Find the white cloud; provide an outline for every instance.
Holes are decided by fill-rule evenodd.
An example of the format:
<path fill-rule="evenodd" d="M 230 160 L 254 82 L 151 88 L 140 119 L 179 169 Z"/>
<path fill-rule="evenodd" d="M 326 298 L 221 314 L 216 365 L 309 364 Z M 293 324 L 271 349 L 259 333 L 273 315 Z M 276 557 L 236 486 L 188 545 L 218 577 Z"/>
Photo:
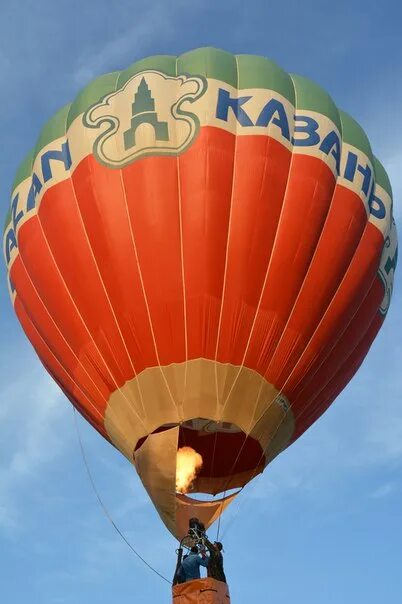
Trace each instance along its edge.
<path fill-rule="evenodd" d="M 60 432 L 62 427 L 60 423 L 63 413 L 64 397 L 59 389 L 39 365 L 30 372 L 26 371 L 23 379 L 5 388 L 0 394 L 2 404 L 0 408 L 2 463 L 0 471 L 0 527 L 7 531 L 20 525 L 18 501 L 22 506 L 24 498 L 18 495 L 41 476 L 44 465 L 51 463 L 60 453 L 63 447 Z"/>
<path fill-rule="evenodd" d="M 74 81 L 81 85 L 88 83 L 91 79 L 104 73 L 108 70 L 115 69 L 117 64 L 120 69 L 125 69 L 127 60 L 131 61 L 143 51 L 148 48 L 159 48 L 161 52 L 167 38 L 173 37 L 175 33 L 175 25 L 178 15 L 184 8 L 188 7 L 189 3 L 183 0 L 175 0 L 171 3 L 164 0 L 155 0 L 142 11 L 137 8 L 134 23 L 123 32 L 112 38 L 104 45 L 100 47 L 99 43 L 83 56 L 74 74 Z M 193 9 L 202 4 L 201 0 L 193 0 L 191 4 Z M 161 43 L 156 44 L 157 40 Z"/>
<path fill-rule="evenodd" d="M 370 494 L 370 497 L 374 499 L 380 499 L 385 498 L 392 494 L 397 490 L 397 486 L 396 483 L 392 482 L 387 482 L 380 486 L 376 489 Z"/>

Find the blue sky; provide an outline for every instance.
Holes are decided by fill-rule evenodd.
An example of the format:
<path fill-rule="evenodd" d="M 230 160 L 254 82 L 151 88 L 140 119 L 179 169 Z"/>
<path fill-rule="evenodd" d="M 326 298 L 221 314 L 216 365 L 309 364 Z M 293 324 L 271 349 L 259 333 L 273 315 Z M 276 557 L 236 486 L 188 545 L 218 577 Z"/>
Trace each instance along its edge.
<path fill-rule="evenodd" d="M 0 187 L 2 214 L 6 213 L 13 176 L 20 160 L 34 143 L 42 124 L 94 77 L 110 70 L 124 68 L 142 56 L 161 53 L 177 54 L 198 46 L 213 45 L 232 51 L 267 55 L 289 71 L 310 77 L 330 92 L 337 104 L 357 118 L 368 134 L 374 150 L 389 172 L 393 186 L 397 221 L 402 218 L 402 150 L 399 131 L 402 94 L 401 5 L 395 0 L 357 2 L 316 0 L 271 2 L 262 0 L 208 2 L 204 0 L 105 1 L 3 0 L 0 9 L 1 144 L 0 163 Z M 227 571 L 234 603 L 365 604 L 400 601 L 400 564 L 402 533 L 402 394 L 401 287 L 397 277 L 393 303 L 384 326 L 360 372 L 327 414 L 294 445 L 279 457 L 227 513 L 222 522 Z M 0 268 L 0 580 L 2 600 L 5 604 L 147 603 L 158 604 L 169 602 L 169 589 L 136 559 L 106 521 L 90 488 L 77 443 L 71 407 L 43 371 L 13 315 L 5 283 L 5 269 Z M 80 421 L 89 461 L 100 491 L 118 525 L 135 547 L 169 578 L 172 574 L 175 544 L 158 519 L 129 464 Z"/>

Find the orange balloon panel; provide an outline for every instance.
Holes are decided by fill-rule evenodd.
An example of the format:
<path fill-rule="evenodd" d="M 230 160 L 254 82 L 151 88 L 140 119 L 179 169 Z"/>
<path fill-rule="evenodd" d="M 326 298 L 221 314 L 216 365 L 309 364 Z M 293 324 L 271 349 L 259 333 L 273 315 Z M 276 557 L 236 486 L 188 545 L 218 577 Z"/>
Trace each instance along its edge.
<path fill-rule="evenodd" d="M 172 449 L 191 445 L 205 460 L 193 488 L 210 494 L 245 485 L 322 414 L 358 369 L 378 331 L 389 306 L 397 254 L 396 232 L 392 216 L 392 193 L 386 172 L 372 153 L 367 137 L 355 121 L 337 108 L 327 93 L 310 81 L 288 74 L 267 59 L 202 48 L 178 57 L 149 57 L 124 70 L 96 79 L 46 125 L 36 146 L 17 173 L 4 235 L 4 250 L 15 312 L 47 370 L 86 419 L 131 460 L 141 459 L 141 477 L 156 506 L 174 517 L 180 503 L 166 503 L 158 482 L 158 469 L 163 463 L 163 437 L 154 439 L 148 458 L 143 449 L 149 436 L 180 428 L 166 437 Z M 167 488 L 174 492 L 174 467 L 169 466 Z"/>

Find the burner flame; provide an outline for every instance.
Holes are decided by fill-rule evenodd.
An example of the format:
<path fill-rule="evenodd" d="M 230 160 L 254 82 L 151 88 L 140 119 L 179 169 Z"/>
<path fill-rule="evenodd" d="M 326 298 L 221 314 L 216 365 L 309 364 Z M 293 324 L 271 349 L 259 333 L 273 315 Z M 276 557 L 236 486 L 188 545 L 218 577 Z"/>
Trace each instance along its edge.
<path fill-rule="evenodd" d="M 176 473 L 176 491 L 183 494 L 187 493 L 191 488 L 192 484 L 202 467 L 203 463 L 202 456 L 190 447 L 186 446 L 177 450 Z"/>

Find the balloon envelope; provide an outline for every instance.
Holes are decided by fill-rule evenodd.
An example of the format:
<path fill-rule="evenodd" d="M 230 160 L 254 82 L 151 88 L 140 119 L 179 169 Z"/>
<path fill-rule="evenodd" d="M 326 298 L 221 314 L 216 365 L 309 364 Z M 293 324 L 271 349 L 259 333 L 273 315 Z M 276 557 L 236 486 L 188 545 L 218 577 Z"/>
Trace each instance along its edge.
<path fill-rule="evenodd" d="M 372 152 L 365 133 L 351 117 L 339 110 L 325 91 L 306 79 L 287 73 L 268 59 L 207 48 L 195 50 L 178 57 L 156 56 L 139 61 L 124 71 L 106 74 L 89 84 L 72 103 L 59 111 L 44 128 L 36 146 L 17 172 L 4 235 L 4 249 L 14 310 L 43 364 L 75 406 L 94 427 L 134 464 L 160 515 L 173 534 L 183 536 L 190 516 L 198 515 L 208 526 L 233 498 L 203 503 L 175 492 L 176 450 L 185 445 L 200 453 L 204 461 L 194 484 L 194 491 L 215 494 L 243 486 L 318 419 L 357 371 L 382 323 L 389 306 L 396 260 L 396 233 L 392 215 L 392 192 L 386 172 Z"/>

